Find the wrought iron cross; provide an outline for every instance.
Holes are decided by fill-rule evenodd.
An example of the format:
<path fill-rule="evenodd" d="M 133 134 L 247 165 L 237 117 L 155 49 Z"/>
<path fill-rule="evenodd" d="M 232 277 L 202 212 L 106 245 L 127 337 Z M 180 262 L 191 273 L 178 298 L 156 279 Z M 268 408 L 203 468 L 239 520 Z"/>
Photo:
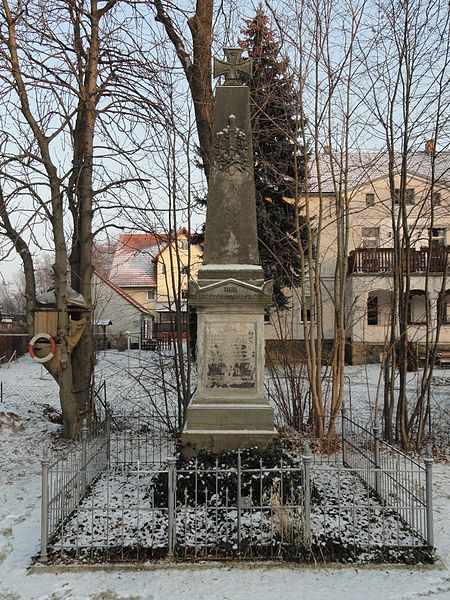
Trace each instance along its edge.
<path fill-rule="evenodd" d="M 214 58 L 213 69 L 214 78 L 225 74 L 225 85 L 239 85 L 240 83 L 238 76 L 239 73 L 250 77 L 252 73 L 252 61 L 250 58 L 244 60 L 240 58 L 243 51 L 241 48 L 226 47 L 223 51 L 228 61 L 224 61 Z"/>

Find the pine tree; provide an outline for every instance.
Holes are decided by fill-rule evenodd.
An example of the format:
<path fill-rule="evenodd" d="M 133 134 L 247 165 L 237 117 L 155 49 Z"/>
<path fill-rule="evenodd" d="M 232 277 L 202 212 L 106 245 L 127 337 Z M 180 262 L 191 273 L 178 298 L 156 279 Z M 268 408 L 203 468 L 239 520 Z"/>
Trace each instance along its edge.
<path fill-rule="evenodd" d="M 246 26 L 241 32 L 244 37 L 239 43 L 253 60 L 253 73 L 251 79 L 245 82 L 250 86 L 251 102 L 258 233 L 260 258 L 265 277 L 274 281 L 274 300 L 279 307 L 287 306 L 288 301 L 282 289 L 299 284 L 300 256 L 295 232 L 297 224 L 294 204 L 286 202 L 284 198 L 294 198 L 296 186 L 304 179 L 303 151 L 297 142 L 296 101 L 292 79 L 288 72 L 289 60 L 281 56 L 281 48 L 269 26 L 268 18 L 259 5 L 254 17 L 246 22 Z"/>

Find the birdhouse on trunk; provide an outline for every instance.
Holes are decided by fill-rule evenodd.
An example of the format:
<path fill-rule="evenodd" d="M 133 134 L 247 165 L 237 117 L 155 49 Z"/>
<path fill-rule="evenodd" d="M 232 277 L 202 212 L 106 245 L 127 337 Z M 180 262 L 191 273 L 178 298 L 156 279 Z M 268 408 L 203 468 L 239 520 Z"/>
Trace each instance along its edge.
<path fill-rule="evenodd" d="M 62 340 L 58 336 L 62 309 L 56 306 L 56 295 L 53 289 L 37 297 L 37 306 L 34 312 L 34 326 L 35 336 L 30 340 L 29 353 L 36 362 L 47 363 L 47 369 L 55 376 L 59 371 L 59 361 Z M 82 295 L 69 288 L 67 292 L 67 311 L 69 315 L 69 326 L 64 336 L 68 351 L 72 352 L 78 343 L 84 331 L 86 324 L 86 314 L 92 311 Z"/>
<path fill-rule="evenodd" d="M 35 332 L 43 332 L 47 333 L 56 339 L 58 327 L 58 315 L 59 311 L 54 307 L 48 307 L 40 306 L 35 309 L 34 321 L 34 325 Z"/>

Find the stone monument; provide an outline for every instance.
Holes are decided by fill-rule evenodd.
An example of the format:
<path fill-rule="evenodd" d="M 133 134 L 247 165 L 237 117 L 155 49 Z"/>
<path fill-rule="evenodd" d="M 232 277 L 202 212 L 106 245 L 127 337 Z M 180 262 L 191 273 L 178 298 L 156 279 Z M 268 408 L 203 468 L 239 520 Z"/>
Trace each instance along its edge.
<path fill-rule="evenodd" d="M 209 183 L 205 236 L 204 264 L 200 269 L 197 282 L 191 281 L 189 285 L 190 304 L 197 308 L 198 325 L 197 336 L 197 390 L 187 410 L 187 416 L 182 435 L 183 451 L 186 456 L 193 456 L 202 448 L 216 453 L 251 446 L 266 447 L 275 435 L 273 411 L 264 395 L 264 309 L 272 302 L 272 282 L 265 282 L 259 259 L 256 223 L 256 211 L 249 89 L 238 81 L 238 72 L 251 74 L 251 60 L 241 60 L 241 48 L 224 48 L 227 62 L 214 59 L 214 76 L 226 75 L 224 84 L 217 87 L 213 122 L 211 168 Z"/>

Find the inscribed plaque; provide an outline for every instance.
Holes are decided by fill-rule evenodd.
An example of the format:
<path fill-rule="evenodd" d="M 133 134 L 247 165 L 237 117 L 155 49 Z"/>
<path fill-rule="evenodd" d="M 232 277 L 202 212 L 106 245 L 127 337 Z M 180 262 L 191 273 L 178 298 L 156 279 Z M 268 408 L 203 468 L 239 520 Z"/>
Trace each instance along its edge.
<path fill-rule="evenodd" d="M 256 387 L 256 332 L 253 324 L 235 323 L 210 323 L 207 328 L 205 353 L 206 361 L 206 388 L 236 388 L 247 389 Z"/>

